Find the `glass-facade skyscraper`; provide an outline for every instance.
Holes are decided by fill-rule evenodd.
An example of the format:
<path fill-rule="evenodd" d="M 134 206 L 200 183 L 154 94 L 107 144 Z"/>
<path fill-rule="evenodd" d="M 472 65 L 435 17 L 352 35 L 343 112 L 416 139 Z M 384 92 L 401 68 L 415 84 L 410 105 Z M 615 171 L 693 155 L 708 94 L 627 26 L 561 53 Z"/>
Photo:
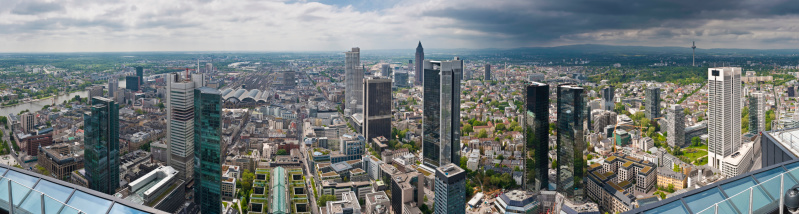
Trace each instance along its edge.
<path fill-rule="evenodd" d="M 526 160 L 525 164 L 524 185 L 525 189 L 531 191 L 546 190 L 549 182 L 548 175 L 549 164 L 548 160 L 549 136 L 549 85 L 536 82 L 526 86 L 525 95 L 525 104 L 524 127 L 526 143 L 525 148 Z"/>
<path fill-rule="evenodd" d="M 424 108 L 423 121 L 423 152 L 424 164 L 432 170 L 442 165 L 449 163 L 457 163 L 461 160 L 459 156 L 460 146 L 460 77 L 463 66 L 463 61 L 456 57 L 454 60 L 446 61 L 436 61 L 424 60 L 424 75 L 423 104 Z"/>
<path fill-rule="evenodd" d="M 587 145 L 584 141 L 584 133 L 587 114 L 585 110 L 586 106 L 585 92 L 583 88 L 578 86 L 564 84 L 566 85 L 559 85 L 557 91 L 557 160 L 558 164 L 556 169 L 557 173 L 556 190 L 562 194 L 570 198 L 576 196 L 585 195 L 585 192 L 583 183 L 585 163 L 583 155 Z"/>
<path fill-rule="evenodd" d="M 646 94 L 645 105 L 646 113 L 645 111 L 646 117 L 650 120 L 654 120 L 655 118 L 659 118 L 661 117 L 660 108 L 660 88 L 658 87 L 651 87 L 646 90 Z"/>
<path fill-rule="evenodd" d="M 199 206 L 203 213 L 209 213 L 213 214 L 222 212 L 221 199 L 221 164 L 222 160 L 221 147 L 221 119 L 222 99 L 220 91 L 216 89 L 206 87 L 202 87 L 194 90 L 194 148 L 195 160 L 194 171 L 195 187 L 194 191 L 195 203 Z"/>
<path fill-rule="evenodd" d="M 107 194 L 115 194 L 116 190 L 119 186 L 119 118 L 118 105 L 113 100 L 101 97 L 91 97 L 92 101 L 91 112 L 84 113 L 84 125 L 85 131 L 84 144 L 84 162 L 87 180 L 91 189 Z"/>
<path fill-rule="evenodd" d="M 464 214 L 466 209 L 465 184 L 466 172 L 455 164 L 453 163 L 447 163 L 436 169 L 434 192 L 435 194 L 435 202 L 434 213 L 439 214 Z"/>
<path fill-rule="evenodd" d="M 363 133 L 366 142 L 370 142 L 374 137 L 382 136 L 390 139 L 392 129 L 391 125 L 392 111 L 391 113 L 392 95 L 392 80 L 385 78 L 368 78 L 364 80 L 364 116 Z"/>

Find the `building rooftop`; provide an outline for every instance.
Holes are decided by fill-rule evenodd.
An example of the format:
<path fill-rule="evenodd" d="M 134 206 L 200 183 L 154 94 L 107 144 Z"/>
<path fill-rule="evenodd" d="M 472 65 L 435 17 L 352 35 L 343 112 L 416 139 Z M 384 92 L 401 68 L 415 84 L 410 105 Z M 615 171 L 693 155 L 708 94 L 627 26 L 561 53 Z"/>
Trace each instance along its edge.
<path fill-rule="evenodd" d="M 737 151 L 731 155 L 727 156 L 722 159 L 722 162 L 727 163 L 729 163 L 738 166 L 746 155 L 744 154 L 750 152 L 748 151 L 752 149 L 754 143 L 751 142 L 742 144 L 738 151 Z"/>

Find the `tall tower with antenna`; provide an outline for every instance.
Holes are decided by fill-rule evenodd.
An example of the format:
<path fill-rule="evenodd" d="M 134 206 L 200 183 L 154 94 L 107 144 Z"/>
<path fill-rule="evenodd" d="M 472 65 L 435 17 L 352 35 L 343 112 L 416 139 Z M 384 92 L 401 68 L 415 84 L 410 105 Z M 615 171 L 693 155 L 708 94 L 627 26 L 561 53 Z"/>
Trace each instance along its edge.
<path fill-rule="evenodd" d="M 695 41 L 692 41 L 692 47 L 691 47 L 693 52 L 692 57 L 692 66 L 696 67 L 695 66 L 695 51 L 696 47 L 695 45 Z"/>

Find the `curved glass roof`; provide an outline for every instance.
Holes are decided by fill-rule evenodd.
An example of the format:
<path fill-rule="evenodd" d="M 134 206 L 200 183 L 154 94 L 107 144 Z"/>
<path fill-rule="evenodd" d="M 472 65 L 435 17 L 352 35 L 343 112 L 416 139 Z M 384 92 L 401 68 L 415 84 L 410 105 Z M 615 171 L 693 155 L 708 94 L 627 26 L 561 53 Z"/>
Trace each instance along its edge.
<path fill-rule="evenodd" d="M 151 213 L 166 213 L 152 208 L 134 204 L 125 200 L 91 190 L 86 188 L 31 172 L 0 164 L 0 210 L 10 213 L 78 213 L 97 214 L 115 213 L 128 214 Z M 8 202 L 10 196 L 14 205 L 12 209 Z"/>

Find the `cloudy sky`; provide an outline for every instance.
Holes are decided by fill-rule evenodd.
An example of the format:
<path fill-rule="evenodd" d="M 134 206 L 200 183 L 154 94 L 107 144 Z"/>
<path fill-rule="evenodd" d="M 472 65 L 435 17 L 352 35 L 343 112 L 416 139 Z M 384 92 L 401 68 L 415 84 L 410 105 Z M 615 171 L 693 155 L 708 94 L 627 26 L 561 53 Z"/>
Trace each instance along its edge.
<path fill-rule="evenodd" d="M 507 48 L 580 44 L 640 45 L 651 46 L 689 46 L 694 39 L 700 48 L 799 48 L 799 4 L 785 0 L 355 0 L 284 1 L 240 0 L 58 0 L 54 1 L 32 0 L 0 0 L 0 52 L 175 51 L 341 51 L 354 46 L 364 49 L 412 49 L 420 39 L 426 48 Z"/>

